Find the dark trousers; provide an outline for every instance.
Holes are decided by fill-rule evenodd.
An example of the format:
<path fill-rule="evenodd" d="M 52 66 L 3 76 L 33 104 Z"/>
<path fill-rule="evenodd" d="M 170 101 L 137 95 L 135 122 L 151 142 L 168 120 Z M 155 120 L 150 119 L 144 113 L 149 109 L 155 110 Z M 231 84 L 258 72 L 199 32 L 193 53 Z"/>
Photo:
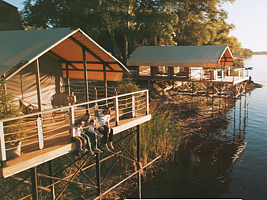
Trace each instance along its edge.
<path fill-rule="evenodd" d="M 87 143 L 86 146 L 88 150 L 89 150 L 93 149 L 91 147 L 91 142 L 92 144 L 92 145 L 94 148 L 97 147 L 97 137 L 96 133 L 89 131 L 85 129 L 84 128 L 81 134 L 81 136 L 82 136 L 86 139 Z"/>
<path fill-rule="evenodd" d="M 108 133 L 108 128 L 105 124 L 103 127 L 105 129 L 101 131 L 99 127 L 98 130 L 102 135 L 103 133 L 103 141 L 105 145 L 107 142 L 107 141 L 112 142 L 113 138 L 113 131 L 112 127 L 111 130 L 109 134 Z"/>

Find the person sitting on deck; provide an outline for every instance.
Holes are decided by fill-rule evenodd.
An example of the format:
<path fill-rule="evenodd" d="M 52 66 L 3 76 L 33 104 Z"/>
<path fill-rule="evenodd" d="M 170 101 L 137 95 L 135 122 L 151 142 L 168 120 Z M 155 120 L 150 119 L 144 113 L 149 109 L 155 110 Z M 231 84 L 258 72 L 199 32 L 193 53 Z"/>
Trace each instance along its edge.
<path fill-rule="evenodd" d="M 88 131 L 89 131 L 93 132 L 97 134 L 97 138 L 101 138 L 104 136 L 100 133 L 99 132 L 96 128 L 95 122 L 92 118 L 89 122 Z"/>
<path fill-rule="evenodd" d="M 110 121 L 109 108 L 107 107 L 105 107 L 103 111 L 99 116 L 99 120 L 100 126 L 98 129 L 98 130 L 102 135 L 103 133 L 104 150 L 110 151 L 109 146 L 113 151 L 114 149 L 114 148 L 112 144 L 113 136 L 113 129 L 110 127 L 109 122 Z M 107 146 L 107 142 L 109 141 L 109 143 Z"/>
<path fill-rule="evenodd" d="M 98 153 L 102 153 L 102 151 L 97 148 L 97 134 L 94 132 L 89 131 L 85 128 L 87 127 L 83 127 L 84 124 L 89 120 L 90 116 L 88 112 L 86 112 L 86 114 L 81 118 L 76 120 L 75 123 L 75 128 L 81 126 L 83 128 L 81 132 L 81 136 L 85 138 L 87 142 L 87 148 L 89 151 L 90 155 L 95 156 L 94 152 Z M 94 148 L 93 152 L 91 146 L 91 145 L 91 141 Z"/>
<path fill-rule="evenodd" d="M 81 136 L 81 133 L 83 129 L 81 125 L 78 125 L 77 130 L 75 136 L 76 144 L 81 153 L 83 154 L 88 150 L 84 147 L 86 147 L 86 143 L 87 143 L 84 137 Z"/>

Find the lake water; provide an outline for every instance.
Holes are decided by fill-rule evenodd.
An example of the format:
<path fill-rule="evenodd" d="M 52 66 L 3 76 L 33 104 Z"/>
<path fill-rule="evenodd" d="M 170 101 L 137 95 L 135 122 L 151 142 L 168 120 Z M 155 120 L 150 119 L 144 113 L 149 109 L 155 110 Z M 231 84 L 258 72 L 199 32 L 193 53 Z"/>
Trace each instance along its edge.
<path fill-rule="evenodd" d="M 263 200 L 267 199 L 267 55 L 255 55 L 245 60 L 245 66 L 253 66 L 253 70 L 249 72 L 254 82 L 262 84 L 263 88 L 256 89 L 247 95 L 246 101 L 242 96 L 243 101 L 239 103 L 223 118 L 214 123 L 211 127 L 207 127 L 203 133 L 192 135 L 185 144 L 180 146 L 174 162 L 169 163 L 167 166 L 162 166 L 162 170 L 153 178 L 142 186 L 142 198 L 241 198 L 245 200 Z"/>

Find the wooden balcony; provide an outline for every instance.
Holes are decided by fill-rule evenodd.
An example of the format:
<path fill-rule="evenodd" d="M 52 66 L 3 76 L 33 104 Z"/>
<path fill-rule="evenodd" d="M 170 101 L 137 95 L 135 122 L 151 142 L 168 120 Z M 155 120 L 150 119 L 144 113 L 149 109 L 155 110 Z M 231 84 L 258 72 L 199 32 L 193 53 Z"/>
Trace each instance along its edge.
<path fill-rule="evenodd" d="M 169 67 L 167 72 L 157 73 L 156 70 L 147 70 L 147 69 L 142 71 L 138 70 L 133 72 L 134 76 L 134 79 L 143 80 L 174 81 L 192 82 L 215 83 L 223 83 L 230 84 L 234 85 L 244 81 L 247 81 L 249 79 L 248 74 L 248 69 L 246 68 L 232 69 L 210 69 L 196 68 L 192 68 L 188 67 L 184 72 L 176 73 L 176 75 L 173 71 L 173 68 Z"/>
<path fill-rule="evenodd" d="M 2 166 L 0 169 L 2 177 L 8 177 L 33 167 L 74 151 L 76 148 L 76 143 L 71 141 L 71 137 L 75 135 L 73 128 L 74 122 L 85 114 L 85 113 L 88 108 L 91 118 L 96 119 L 96 114 L 102 111 L 102 108 L 108 104 L 111 109 L 111 119 L 110 124 L 114 130 L 114 134 L 117 134 L 123 131 L 136 126 L 150 120 L 152 115 L 149 115 L 148 90 L 142 90 L 144 91 L 135 92 L 102 99 L 64 107 L 26 115 L 0 121 L 0 155 Z M 7 151 L 10 151 L 6 145 L 10 142 L 3 140 L 5 139 L 4 134 L 16 134 L 14 133 L 4 133 L 7 127 L 5 122 L 18 120 L 19 119 L 23 119 L 27 128 L 24 131 L 26 132 L 26 136 L 22 141 L 22 153 L 19 157 L 9 158 Z"/>

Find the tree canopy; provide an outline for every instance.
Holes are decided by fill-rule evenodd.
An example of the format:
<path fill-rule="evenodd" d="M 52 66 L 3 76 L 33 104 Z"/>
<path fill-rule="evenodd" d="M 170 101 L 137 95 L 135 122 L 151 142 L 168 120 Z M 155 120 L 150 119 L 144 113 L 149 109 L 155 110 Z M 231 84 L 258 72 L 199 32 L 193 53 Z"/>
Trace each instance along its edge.
<path fill-rule="evenodd" d="M 225 21 L 227 18 L 227 12 L 221 8 L 221 5 L 226 2 L 232 3 L 236 0 L 89 0 L 24 0 L 24 8 L 21 12 L 23 22 L 25 27 L 39 27 L 48 28 L 71 27 L 79 27 L 122 62 L 125 62 L 129 54 L 139 46 L 144 45 L 209 45 L 221 44 L 228 45 L 232 52 L 241 52 L 241 45 L 235 37 L 229 35 L 230 30 L 234 28 L 234 24 L 229 24 Z"/>

